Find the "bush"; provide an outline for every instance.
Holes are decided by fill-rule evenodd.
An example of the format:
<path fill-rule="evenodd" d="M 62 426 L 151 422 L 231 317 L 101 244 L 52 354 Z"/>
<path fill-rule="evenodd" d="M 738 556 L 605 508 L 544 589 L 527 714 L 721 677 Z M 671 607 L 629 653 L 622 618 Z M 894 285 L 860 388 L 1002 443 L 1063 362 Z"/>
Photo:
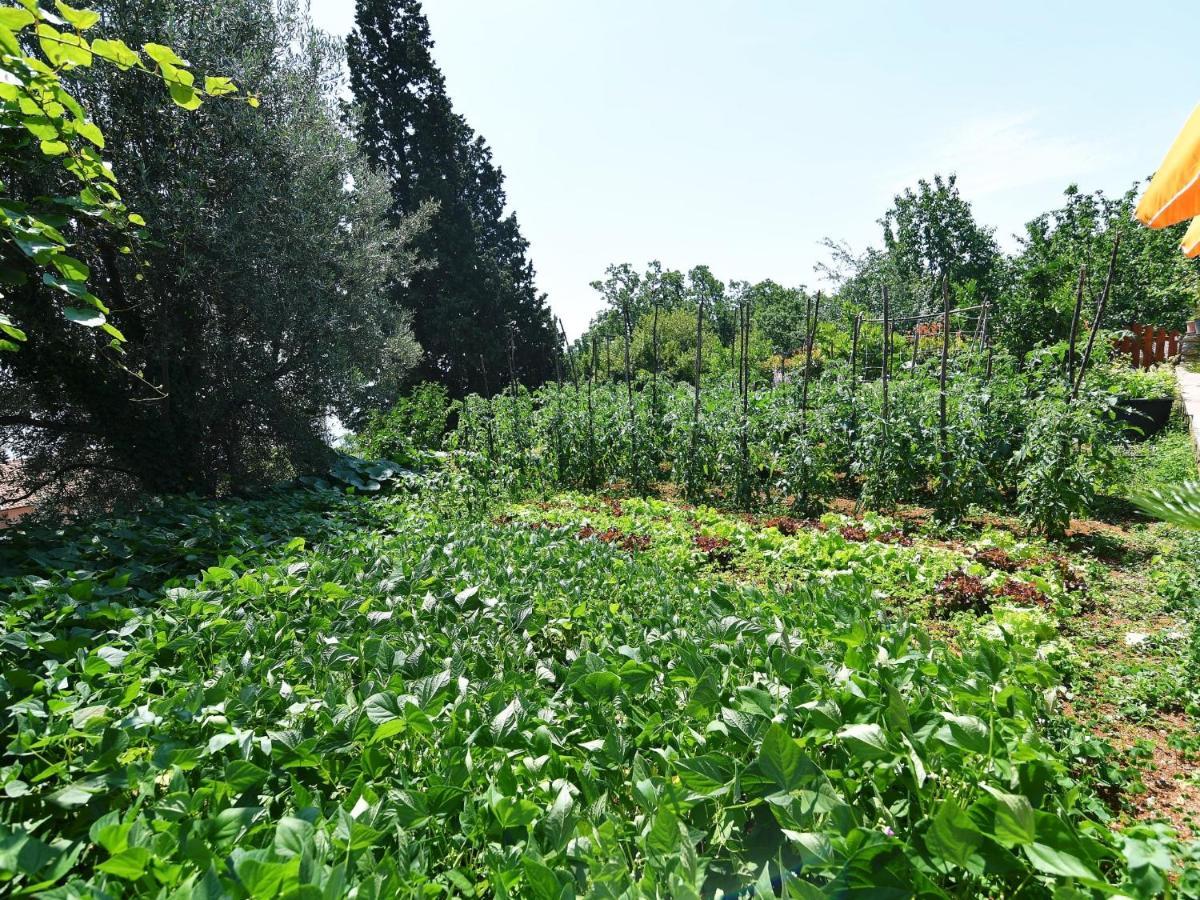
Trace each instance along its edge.
<path fill-rule="evenodd" d="M 399 397 L 392 409 L 372 415 L 364 429 L 353 437 L 351 445 L 355 453 L 369 459 L 383 459 L 408 463 L 424 452 L 440 450 L 452 414 L 457 413 L 458 403 L 450 400 L 446 387 L 439 384 L 422 382 L 407 396 Z"/>

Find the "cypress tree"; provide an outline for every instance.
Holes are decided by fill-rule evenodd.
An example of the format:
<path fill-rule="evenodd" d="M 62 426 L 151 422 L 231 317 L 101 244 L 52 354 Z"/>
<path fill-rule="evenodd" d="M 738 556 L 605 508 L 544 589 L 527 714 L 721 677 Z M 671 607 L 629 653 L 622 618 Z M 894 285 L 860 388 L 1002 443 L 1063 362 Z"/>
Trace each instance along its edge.
<path fill-rule="evenodd" d="M 545 297 L 537 292 L 525 241 L 514 214 L 505 212 L 504 178 L 486 142 L 453 110 L 442 74 L 432 58 L 433 40 L 419 0 L 356 0 L 356 27 L 346 43 L 351 85 L 357 106 L 356 127 L 362 149 L 375 168 L 386 175 L 392 184 L 393 213 L 399 221 L 429 203 L 437 204 L 427 229 L 415 242 L 416 252 L 430 264 L 396 288 L 397 301 L 412 306 L 416 336 L 426 352 L 422 376 L 444 383 L 455 394 L 487 391 L 482 366 L 497 372 L 510 371 L 510 334 L 514 350 L 511 368 L 519 381 L 535 386 L 551 376 L 557 339 Z"/>

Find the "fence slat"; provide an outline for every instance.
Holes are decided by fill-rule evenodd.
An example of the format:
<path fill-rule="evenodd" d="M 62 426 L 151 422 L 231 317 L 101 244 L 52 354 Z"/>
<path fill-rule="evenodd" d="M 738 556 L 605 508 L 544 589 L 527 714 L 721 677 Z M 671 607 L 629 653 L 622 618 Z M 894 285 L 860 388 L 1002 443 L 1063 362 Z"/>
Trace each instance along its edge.
<path fill-rule="evenodd" d="M 1151 325 L 1131 324 L 1127 335 L 1114 341 L 1113 346 L 1118 355 L 1127 357 L 1132 367 L 1146 369 L 1157 363 L 1164 363 L 1176 358 L 1180 352 L 1181 332 Z"/>

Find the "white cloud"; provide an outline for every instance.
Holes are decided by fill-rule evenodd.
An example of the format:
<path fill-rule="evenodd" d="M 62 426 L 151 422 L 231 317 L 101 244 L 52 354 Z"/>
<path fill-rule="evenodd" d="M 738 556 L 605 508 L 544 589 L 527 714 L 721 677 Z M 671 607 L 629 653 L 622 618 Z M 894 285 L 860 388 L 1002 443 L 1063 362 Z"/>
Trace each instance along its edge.
<path fill-rule="evenodd" d="M 915 153 L 921 168 L 917 173 L 908 165 L 909 171 L 896 181 L 899 188 L 909 186 L 919 177 L 927 177 L 931 172 L 957 173 L 964 191 L 972 198 L 1051 183 L 1060 187 L 1102 170 L 1113 163 L 1113 155 L 1108 147 L 1085 140 L 1051 133 L 1041 127 L 1033 113 L 1009 114 L 975 117 L 962 122 Z"/>

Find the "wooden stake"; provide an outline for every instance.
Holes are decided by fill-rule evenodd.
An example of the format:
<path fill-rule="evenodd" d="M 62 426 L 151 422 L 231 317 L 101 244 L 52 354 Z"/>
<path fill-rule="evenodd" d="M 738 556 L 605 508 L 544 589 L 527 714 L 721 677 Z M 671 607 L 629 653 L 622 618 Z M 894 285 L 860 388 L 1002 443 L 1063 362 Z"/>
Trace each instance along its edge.
<path fill-rule="evenodd" d="M 743 297 L 742 302 L 739 307 L 740 325 L 741 360 L 739 370 L 741 385 L 741 415 L 740 438 L 741 474 L 741 500 L 745 503 L 749 503 L 751 495 L 748 443 L 748 402 L 750 370 L 748 357 L 749 347 L 751 307 L 749 295 Z"/>
<path fill-rule="evenodd" d="M 568 340 L 562 323 L 561 318 L 556 317 L 559 331 L 564 349 L 569 371 L 577 393 L 579 389 L 579 383 L 578 374 Z"/>
<path fill-rule="evenodd" d="M 862 320 L 862 314 L 860 313 L 855 315 L 852 324 L 852 348 L 850 360 L 850 373 L 852 387 L 855 382 L 857 375 L 857 362 L 858 346 Z"/>
<path fill-rule="evenodd" d="M 883 354 L 881 370 L 883 431 L 885 440 L 888 432 L 889 407 L 888 384 L 888 347 L 890 336 L 890 304 L 889 293 L 886 283 L 883 287 Z"/>
<path fill-rule="evenodd" d="M 1102 294 L 1098 302 L 1084 354 L 1072 389 L 1071 396 L 1072 402 L 1077 398 L 1090 357 L 1102 317 L 1107 304 L 1122 236 L 1118 233 L 1114 241 Z"/>
<path fill-rule="evenodd" d="M 943 314 L 942 319 L 942 339 L 939 380 L 939 454 L 941 458 L 943 485 L 948 477 L 947 401 L 947 367 L 950 333 L 950 319 L 951 303 L 947 277 L 943 274 L 942 283 Z"/>
<path fill-rule="evenodd" d="M 696 340 L 696 346 L 694 370 L 694 393 L 693 426 L 690 443 L 689 480 L 694 470 L 697 451 L 698 427 L 700 411 L 702 344 L 703 296 L 699 295 L 697 301 Z"/>
<path fill-rule="evenodd" d="M 808 409 L 809 387 L 811 364 L 822 294 L 818 290 L 813 307 L 813 314 L 807 328 L 805 362 L 802 381 L 801 420 L 801 432 L 806 434 Z"/>
<path fill-rule="evenodd" d="M 1067 382 L 1069 386 L 1074 384 L 1075 376 L 1075 362 L 1077 333 L 1080 320 L 1087 271 L 1085 263 L 1080 268 L 1077 284 L 1073 315 L 1070 328 L 1066 365 Z"/>
<path fill-rule="evenodd" d="M 562 369 L 560 354 L 555 353 L 554 361 L 556 378 L 555 398 L 556 402 L 556 412 L 554 420 L 554 432 L 556 456 L 557 479 L 560 484 L 564 481 L 564 457 L 562 437 L 562 423 L 563 419 L 562 406 L 562 392 L 563 388 Z"/>
<path fill-rule="evenodd" d="M 624 364 L 630 427 L 630 467 L 633 485 L 637 488 L 641 484 L 640 467 L 638 458 L 636 410 L 634 402 L 630 353 L 630 345 L 632 326 L 628 298 L 624 298 L 622 304 L 622 313 L 624 328 Z"/>
<path fill-rule="evenodd" d="M 482 354 L 480 354 L 479 358 L 484 384 L 484 389 L 487 396 L 487 417 L 486 421 L 487 427 L 488 451 L 488 455 L 490 459 L 495 459 L 495 441 L 493 427 L 494 416 L 492 413 L 492 407 L 493 399 L 491 395 L 486 366 Z"/>
<path fill-rule="evenodd" d="M 658 330 L 659 308 L 659 297 L 655 294 L 653 304 L 652 347 L 652 404 L 653 416 L 656 417 L 659 409 L 657 383 L 659 363 Z"/>
<path fill-rule="evenodd" d="M 597 486 L 596 467 L 593 390 L 596 379 L 596 372 L 598 365 L 598 347 L 596 338 L 594 334 L 591 341 L 592 353 L 592 362 L 587 391 L 588 433 L 589 486 L 594 490 Z"/>

